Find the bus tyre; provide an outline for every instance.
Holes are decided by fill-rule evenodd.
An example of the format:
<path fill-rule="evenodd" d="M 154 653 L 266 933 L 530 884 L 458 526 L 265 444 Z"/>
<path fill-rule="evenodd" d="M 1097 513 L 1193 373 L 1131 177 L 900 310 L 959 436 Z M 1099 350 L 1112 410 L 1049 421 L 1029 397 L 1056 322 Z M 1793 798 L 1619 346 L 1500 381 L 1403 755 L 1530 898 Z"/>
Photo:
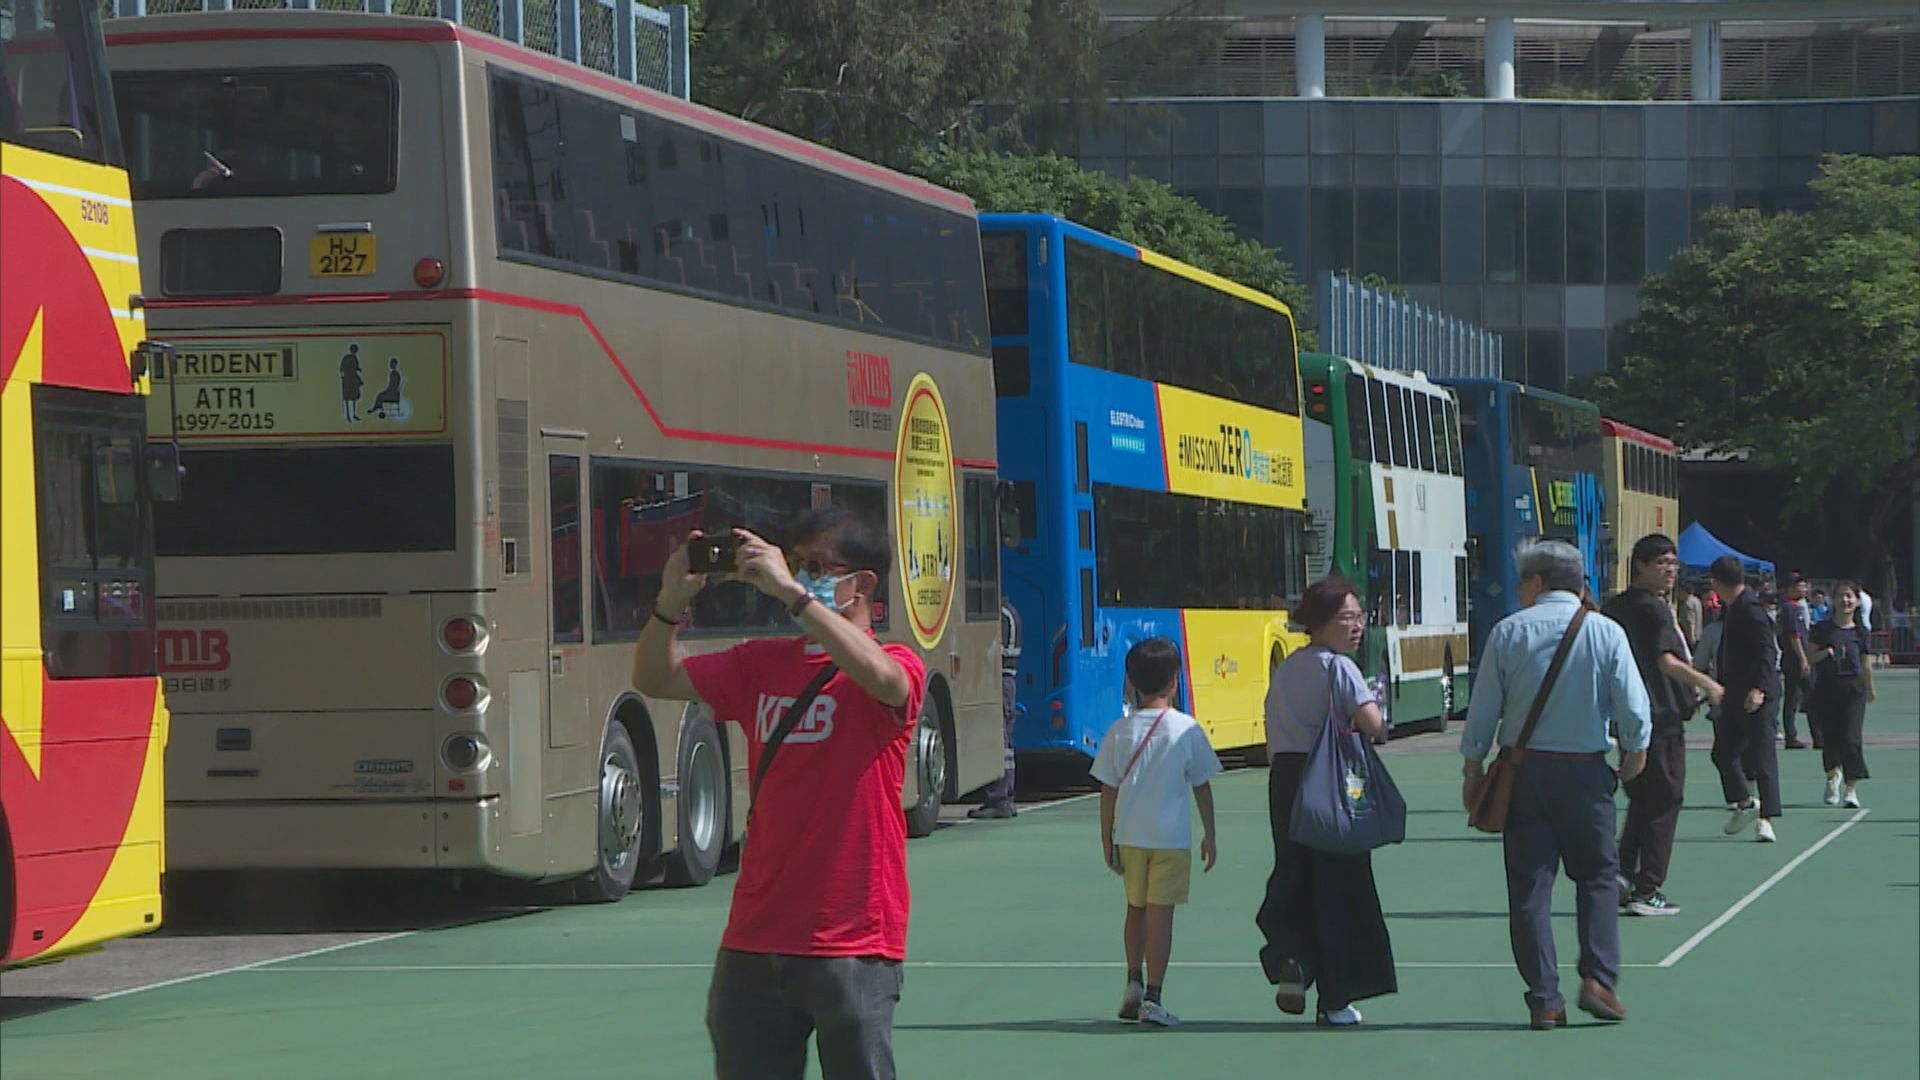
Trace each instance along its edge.
<path fill-rule="evenodd" d="M 689 713 L 680 737 L 678 769 L 679 788 L 676 803 L 677 848 L 666 862 L 666 883 L 675 886 L 697 886 L 706 884 L 715 875 L 728 840 L 730 800 L 728 764 L 718 730 L 703 710 Z"/>
<path fill-rule="evenodd" d="M 623 898 L 634 886 L 643 857 L 642 846 L 645 837 L 646 791 L 639 755 L 625 726 L 617 721 L 609 721 L 603 734 L 596 819 L 596 867 L 581 882 L 580 896 L 589 902 L 612 902 Z"/>
<path fill-rule="evenodd" d="M 924 837 L 934 832 L 940 817 L 947 774 L 947 748 L 942 728 L 932 695 L 928 693 L 916 725 L 912 763 L 916 771 L 919 800 L 915 806 L 905 812 L 908 837 Z"/>

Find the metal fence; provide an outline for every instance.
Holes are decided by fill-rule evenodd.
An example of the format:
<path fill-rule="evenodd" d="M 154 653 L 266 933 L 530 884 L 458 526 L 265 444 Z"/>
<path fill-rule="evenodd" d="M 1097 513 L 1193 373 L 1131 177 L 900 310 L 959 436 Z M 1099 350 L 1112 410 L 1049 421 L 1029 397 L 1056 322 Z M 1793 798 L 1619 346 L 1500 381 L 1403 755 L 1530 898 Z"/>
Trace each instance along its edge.
<path fill-rule="evenodd" d="M 1493 332 L 1330 271 L 1322 274 L 1317 286 L 1315 311 L 1320 347 L 1324 351 L 1391 370 L 1422 371 L 1434 377 L 1503 377 L 1503 339 Z"/>
<path fill-rule="evenodd" d="M 683 4 L 657 8 L 627 0 L 101 0 L 109 18 L 219 10 L 327 10 L 437 17 L 599 70 L 604 73 L 684 98 L 690 97 L 688 8 Z"/>

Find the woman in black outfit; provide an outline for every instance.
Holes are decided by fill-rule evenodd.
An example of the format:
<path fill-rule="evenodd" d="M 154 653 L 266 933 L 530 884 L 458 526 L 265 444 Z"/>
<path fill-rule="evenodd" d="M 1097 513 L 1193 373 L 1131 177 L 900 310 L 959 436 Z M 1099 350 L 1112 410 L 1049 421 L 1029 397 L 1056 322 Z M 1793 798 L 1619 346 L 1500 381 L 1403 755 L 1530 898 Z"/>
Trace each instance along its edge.
<path fill-rule="evenodd" d="M 1852 582 L 1842 581 L 1835 587 L 1831 617 L 1810 629 L 1808 657 L 1819 673 L 1808 705 L 1814 728 L 1820 735 L 1827 780 L 1824 802 L 1829 806 L 1843 803 L 1842 782 L 1844 778 L 1844 805 L 1852 810 L 1861 807 L 1855 785 L 1869 776 L 1863 753 L 1863 730 L 1866 705 L 1875 700 L 1868 631 L 1859 618 L 1859 588 Z"/>
<path fill-rule="evenodd" d="M 1335 577 L 1311 585 L 1293 614 L 1310 631 L 1311 645 L 1292 654 L 1274 671 L 1265 705 L 1270 766 L 1269 793 L 1274 866 L 1256 922 L 1267 942 L 1259 957 L 1269 982 L 1276 986 L 1275 1005 L 1287 1014 L 1304 1014 L 1307 989 L 1317 987 L 1317 1023 L 1338 1028 L 1357 1027 L 1363 1019 L 1354 1002 L 1397 991 L 1390 940 L 1371 868 L 1370 854 L 1334 855 L 1295 845 L 1289 837 L 1291 811 L 1307 756 L 1332 712 L 1368 738 L 1382 738 L 1386 725 L 1371 688 L 1347 654 L 1358 649 L 1367 619 L 1352 587 Z"/>

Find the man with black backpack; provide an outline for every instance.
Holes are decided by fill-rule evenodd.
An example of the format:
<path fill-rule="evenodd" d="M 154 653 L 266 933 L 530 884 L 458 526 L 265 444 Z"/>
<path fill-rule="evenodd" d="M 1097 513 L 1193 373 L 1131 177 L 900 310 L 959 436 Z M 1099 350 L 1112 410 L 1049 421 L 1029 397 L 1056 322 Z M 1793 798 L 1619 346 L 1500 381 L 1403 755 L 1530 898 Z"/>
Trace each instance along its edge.
<path fill-rule="evenodd" d="M 718 721 L 739 723 L 746 731 L 754 800 L 732 905 L 709 992 L 708 1025 L 720 1080 L 798 1080 L 805 1074 L 808 1036 L 815 1037 L 824 1080 L 894 1078 L 892 1024 L 901 991 L 909 909 L 902 794 L 906 755 L 928 680 L 923 663 L 907 645 L 880 645 L 872 635 L 873 599 L 892 562 L 884 528 L 842 508 L 808 511 L 790 529 L 791 554 L 742 529 L 725 538 L 695 534 L 666 560 L 656 607 L 636 646 L 634 685 L 650 697 L 703 701 Z M 684 657 L 675 639 L 682 615 L 710 576 L 690 571 L 689 546 L 701 552 L 699 565 L 732 575 L 786 606 L 802 635 L 751 640 L 707 655 Z"/>

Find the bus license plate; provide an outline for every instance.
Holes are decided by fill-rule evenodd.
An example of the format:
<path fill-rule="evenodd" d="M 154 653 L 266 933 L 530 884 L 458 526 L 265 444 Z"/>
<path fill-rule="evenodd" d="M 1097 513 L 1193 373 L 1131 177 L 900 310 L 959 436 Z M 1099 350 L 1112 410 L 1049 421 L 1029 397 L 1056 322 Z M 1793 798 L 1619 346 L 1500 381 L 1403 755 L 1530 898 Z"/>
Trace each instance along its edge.
<path fill-rule="evenodd" d="M 317 235 L 312 238 L 310 249 L 310 274 L 315 277 L 364 276 L 375 274 L 377 267 L 377 237 L 371 233 L 335 233 Z"/>

